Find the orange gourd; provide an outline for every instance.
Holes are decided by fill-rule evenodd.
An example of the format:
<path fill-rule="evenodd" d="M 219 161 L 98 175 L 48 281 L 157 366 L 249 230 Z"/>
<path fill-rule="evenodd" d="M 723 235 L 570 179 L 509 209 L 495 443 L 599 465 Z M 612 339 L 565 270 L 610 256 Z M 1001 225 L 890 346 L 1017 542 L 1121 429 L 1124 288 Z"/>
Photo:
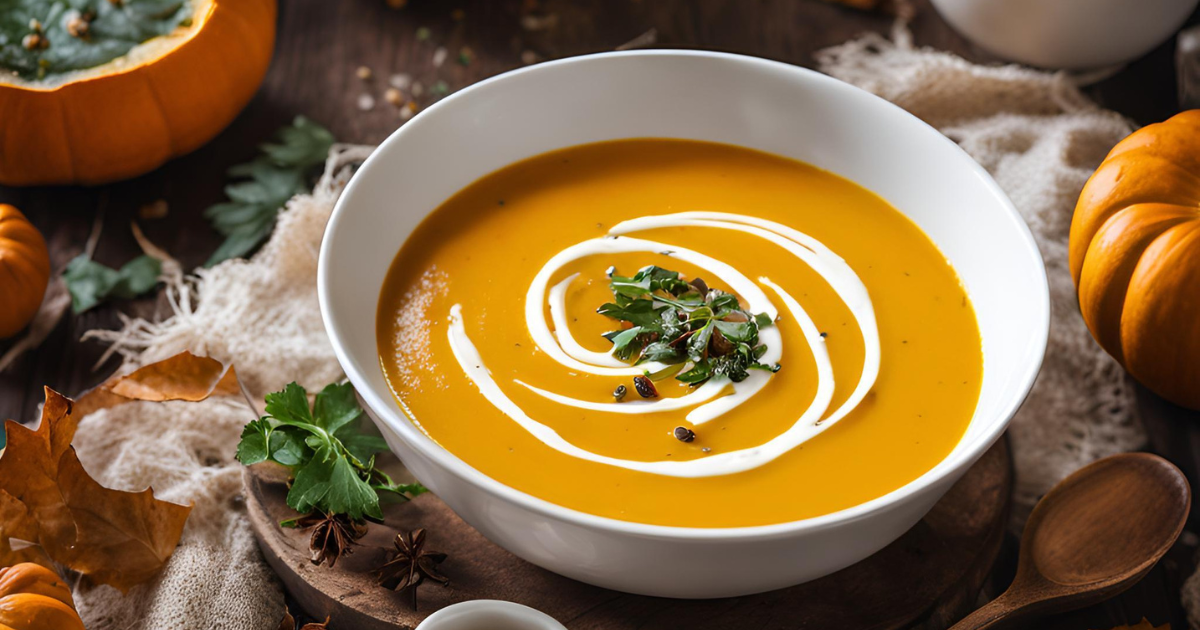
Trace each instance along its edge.
<path fill-rule="evenodd" d="M 0 569 L 0 630 L 84 630 L 84 626 L 74 606 L 70 590 L 57 574 L 45 567 L 31 563 L 23 563 Z"/>
<path fill-rule="evenodd" d="M 1070 235 L 1070 268 L 1076 285 L 1082 314 L 1095 339 L 1139 381 L 1162 397 L 1189 408 L 1200 409 L 1200 110 L 1192 110 L 1135 132 L 1115 146 L 1083 189 L 1074 214 Z"/>
<path fill-rule="evenodd" d="M 135 177 L 203 145 L 229 124 L 251 98 L 266 73 L 274 45 L 276 0 L 191 0 L 196 12 L 189 26 L 136 47 L 130 55 L 78 73 L 59 84 L 24 81 L 0 73 L 0 137 L 0 184 L 16 186 L 48 184 L 97 184 Z"/>
<path fill-rule="evenodd" d="M 50 263 L 44 239 L 22 213 L 12 206 L 0 203 L 0 297 L 0 338 L 12 336 L 24 328 L 36 313 L 41 304 L 50 277 Z"/>

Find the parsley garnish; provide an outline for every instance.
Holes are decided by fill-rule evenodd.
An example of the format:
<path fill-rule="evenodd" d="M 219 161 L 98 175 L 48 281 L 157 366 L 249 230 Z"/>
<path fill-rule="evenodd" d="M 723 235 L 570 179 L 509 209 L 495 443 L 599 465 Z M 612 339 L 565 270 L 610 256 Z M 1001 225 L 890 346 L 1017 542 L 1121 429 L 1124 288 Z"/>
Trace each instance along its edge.
<path fill-rule="evenodd" d="M 712 288 L 699 278 L 686 282 L 677 272 L 650 265 L 640 270 L 631 278 L 610 274 L 610 288 L 614 295 L 614 302 L 604 304 L 596 311 L 600 314 L 627 323 L 629 327 L 603 334 L 613 345 L 613 354 L 623 360 L 633 360 L 637 363 L 660 362 L 673 366 L 647 376 L 655 380 L 672 375 L 679 381 L 697 386 L 714 377 L 725 376 L 735 383 L 747 379 L 750 369 L 778 372 L 779 364 L 769 365 L 758 362 L 768 348 L 758 341 L 759 328 L 774 324 L 766 314 L 752 314 L 742 309 L 736 295 Z"/>
<path fill-rule="evenodd" d="M 231 201 L 210 206 L 205 212 L 205 216 L 226 239 L 207 261 L 206 266 L 211 266 L 230 258 L 242 257 L 252 252 L 267 238 L 273 229 L 279 211 L 291 197 L 309 190 L 308 173 L 316 166 L 325 162 L 334 139 L 331 133 L 321 126 L 301 116 L 296 118 L 291 126 L 280 129 L 277 133 L 278 144 L 263 144 L 260 148 L 263 154 L 251 162 L 234 166 L 227 171 L 230 176 L 249 179 L 226 186 L 225 191 Z"/>
<path fill-rule="evenodd" d="M 357 522 L 367 518 L 382 520 L 381 498 L 404 500 L 427 490 L 420 484 L 397 484 L 375 466 L 375 455 L 388 449 L 382 437 L 362 433 L 360 427 L 363 413 L 351 384 L 331 384 L 318 393 L 310 410 L 306 389 L 292 382 L 282 391 L 266 395 L 266 416 L 251 422 L 244 428 L 237 450 L 237 459 L 245 465 L 271 460 L 289 468 L 293 478 L 286 500 L 289 507 L 304 515 L 318 510 L 325 514 L 344 514 Z"/>

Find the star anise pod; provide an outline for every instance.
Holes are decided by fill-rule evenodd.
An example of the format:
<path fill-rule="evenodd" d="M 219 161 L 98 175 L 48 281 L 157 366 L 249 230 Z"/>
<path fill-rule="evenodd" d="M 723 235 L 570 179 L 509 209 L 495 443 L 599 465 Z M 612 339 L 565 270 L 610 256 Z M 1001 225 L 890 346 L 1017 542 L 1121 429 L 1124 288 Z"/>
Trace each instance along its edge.
<path fill-rule="evenodd" d="M 296 522 L 297 527 L 303 529 L 313 528 L 310 546 L 312 563 L 319 565 L 327 561 L 330 567 L 335 566 L 336 562 L 343 554 L 347 555 L 352 552 L 351 546 L 357 544 L 355 541 L 366 533 L 366 525 L 357 523 L 344 514 L 327 514 L 317 511 L 299 518 Z"/>
<path fill-rule="evenodd" d="M 395 537 L 394 543 L 396 550 L 391 559 L 376 570 L 378 584 L 400 593 L 411 592 L 413 610 L 417 608 L 417 587 L 427 578 L 445 585 L 449 583 L 449 579 L 437 572 L 437 566 L 447 558 L 446 554 L 438 552 L 425 550 L 426 535 L 424 528 L 402 533 Z"/>

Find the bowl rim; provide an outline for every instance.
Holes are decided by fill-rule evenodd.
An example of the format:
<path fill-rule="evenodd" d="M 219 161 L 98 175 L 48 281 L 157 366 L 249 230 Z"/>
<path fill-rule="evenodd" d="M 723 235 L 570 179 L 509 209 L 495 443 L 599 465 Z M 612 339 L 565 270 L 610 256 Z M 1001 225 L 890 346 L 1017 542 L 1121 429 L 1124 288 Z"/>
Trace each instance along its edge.
<path fill-rule="evenodd" d="M 865 519 L 897 507 L 907 497 L 918 494 L 971 465 L 1000 437 L 1032 389 L 1046 353 L 1050 323 L 1049 285 L 1042 256 L 1028 225 L 990 174 L 959 146 L 923 120 L 875 94 L 816 71 L 790 64 L 741 54 L 699 50 L 653 49 L 594 53 L 553 60 L 508 71 L 470 85 L 438 101 L 392 132 L 358 168 L 339 197 L 323 234 L 318 263 L 318 297 L 323 322 L 338 362 L 370 410 L 409 446 L 459 480 L 538 515 L 585 528 L 662 540 L 706 542 L 746 539 L 765 540 L 824 530 Z M 591 514 L 549 502 L 503 483 L 477 470 L 415 427 L 411 420 L 392 411 L 395 402 L 389 390 L 387 400 L 370 386 L 363 367 L 343 344 L 339 332 L 341 326 L 327 296 L 333 281 L 328 261 L 333 254 L 335 237 L 347 213 L 357 185 L 406 137 L 406 133 L 446 106 L 511 77 L 610 58 L 626 57 L 669 57 L 722 60 L 770 69 L 822 85 L 824 89 L 856 93 L 856 97 L 874 100 L 877 106 L 895 110 L 923 127 L 958 154 L 996 200 L 1023 240 L 1024 252 L 1035 261 L 1038 302 L 1026 306 L 1037 311 L 1038 326 L 1031 333 L 1023 369 L 1013 377 L 1020 392 L 1005 403 L 988 428 L 968 443 L 960 441 L 944 459 L 910 482 L 883 495 L 839 511 L 799 520 L 765 525 L 714 528 L 660 525 L 627 521 Z M 377 357 L 368 364 L 379 370 Z"/>

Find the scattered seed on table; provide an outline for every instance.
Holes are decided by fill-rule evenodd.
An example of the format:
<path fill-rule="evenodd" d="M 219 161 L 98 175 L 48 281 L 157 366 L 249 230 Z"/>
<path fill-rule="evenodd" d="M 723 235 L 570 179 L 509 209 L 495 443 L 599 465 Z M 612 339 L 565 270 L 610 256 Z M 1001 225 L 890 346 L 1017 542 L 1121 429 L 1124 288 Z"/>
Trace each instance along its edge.
<path fill-rule="evenodd" d="M 361 80 L 365 81 L 370 79 L 373 75 L 372 71 L 369 67 L 365 66 L 359 66 L 356 70 L 356 76 Z"/>
<path fill-rule="evenodd" d="M 412 117 L 416 112 L 418 108 L 417 104 L 413 101 L 410 100 L 400 109 L 399 114 L 402 120 L 406 120 Z"/>
<path fill-rule="evenodd" d="M 435 68 L 441 67 L 444 63 L 448 55 L 448 50 L 444 47 L 440 46 L 433 52 L 432 63 Z"/>
<path fill-rule="evenodd" d="M 368 111 L 374 108 L 375 104 L 375 98 L 368 93 L 364 93 L 359 95 L 357 102 L 358 109 L 362 111 Z"/>
<path fill-rule="evenodd" d="M 402 94 L 400 90 L 395 88 L 390 88 L 385 91 L 384 98 L 390 104 L 396 107 L 402 106 L 405 102 Z"/>
<path fill-rule="evenodd" d="M 412 76 L 406 73 L 398 73 L 390 76 L 388 83 L 390 86 L 399 90 L 406 90 L 412 85 Z"/>

